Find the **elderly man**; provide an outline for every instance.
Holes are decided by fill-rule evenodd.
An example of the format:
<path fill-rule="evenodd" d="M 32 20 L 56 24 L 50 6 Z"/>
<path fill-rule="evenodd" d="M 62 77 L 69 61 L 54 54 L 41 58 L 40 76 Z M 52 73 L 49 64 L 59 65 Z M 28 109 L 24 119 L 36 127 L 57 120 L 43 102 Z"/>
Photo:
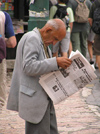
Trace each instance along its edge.
<path fill-rule="evenodd" d="M 17 53 L 14 71 L 13 73 L 11 87 L 9 96 L 8 101 L 7 108 L 11 110 L 14 110 L 19 112 L 19 116 L 25 120 L 26 122 L 26 127 L 25 134 L 58 134 L 56 119 L 53 103 L 39 83 L 39 77 L 44 74 L 56 70 L 58 70 L 58 67 L 61 67 L 65 69 L 71 65 L 71 60 L 65 57 L 61 57 L 55 58 L 57 57 L 51 57 L 52 55 L 48 46 L 48 45 L 52 44 L 54 45 L 59 41 L 60 41 L 65 37 L 66 33 L 66 29 L 65 25 L 63 21 L 59 19 L 52 19 L 47 22 L 44 27 L 40 29 L 36 28 L 35 28 L 31 31 L 25 34 L 20 41 L 17 48 Z"/>

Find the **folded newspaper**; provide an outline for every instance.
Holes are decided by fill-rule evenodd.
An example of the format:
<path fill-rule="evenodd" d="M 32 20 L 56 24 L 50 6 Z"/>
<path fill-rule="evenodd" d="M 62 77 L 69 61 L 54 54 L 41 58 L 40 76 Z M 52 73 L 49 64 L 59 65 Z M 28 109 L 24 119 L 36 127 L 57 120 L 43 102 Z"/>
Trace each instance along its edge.
<path fill-rule="evenodd" d="M 67 69 L 63 69 L 61 68 L 57 71 L 52 72 L 41 76 L 39 82 L 40 84 L 48 95 L 52 100 L 54 104 L 58 104 L 60 102 L 64 100 L 68 97 L 75 93 L 79 90 L 84 87 L 93 80 L 97 77 L 94 71 L 96 70 L 90 65 L 90 64 L 84 56 L 77 50 L 76 52 L 72 52 L 70 57 L 68 57 L 72 60 L 72 64 Z"/>

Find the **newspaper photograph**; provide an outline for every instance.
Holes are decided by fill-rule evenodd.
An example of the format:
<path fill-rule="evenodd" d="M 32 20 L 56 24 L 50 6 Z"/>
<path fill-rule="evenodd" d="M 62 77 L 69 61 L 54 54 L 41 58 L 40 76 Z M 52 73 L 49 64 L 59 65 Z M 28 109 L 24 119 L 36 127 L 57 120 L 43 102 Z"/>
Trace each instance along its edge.
<path fill-rule="evenodd" d="M 54 104 L 57 104 L 65 99 L 75 93 L 79 90 L 84 87 L 89 83 L 93 81 L 92 80 L 96 79 L 97 76 L 96 75 L 94 72 L 95 70 L 90 64 L 84 56 L 77 50 L 76 52 L 72 52 L 70 59 L 72 60 L 72 62 L 71 66 L 66 69 L 63 69 L 61 68 L 57 71 L 52 72 L 44 75 L 40 77 L 39 84 L 40 82 L 40 84 L 48 95 L 52 100 Z"/>

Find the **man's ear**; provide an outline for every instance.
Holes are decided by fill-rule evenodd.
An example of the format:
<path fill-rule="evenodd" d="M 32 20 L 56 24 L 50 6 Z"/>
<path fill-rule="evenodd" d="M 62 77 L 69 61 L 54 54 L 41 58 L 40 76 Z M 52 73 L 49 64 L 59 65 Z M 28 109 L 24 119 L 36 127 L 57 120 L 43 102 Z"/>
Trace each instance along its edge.
<path fill-rule="evenodd" d="M 50 27 L 47 27 L 46 29 L 46 33 L 52 32 L 54 30 Z"/>

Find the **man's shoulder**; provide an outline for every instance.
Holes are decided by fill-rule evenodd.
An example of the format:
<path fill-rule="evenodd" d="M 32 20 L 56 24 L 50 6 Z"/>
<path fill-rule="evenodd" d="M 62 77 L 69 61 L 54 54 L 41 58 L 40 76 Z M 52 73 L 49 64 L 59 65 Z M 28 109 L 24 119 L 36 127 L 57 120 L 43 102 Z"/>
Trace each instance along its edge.
<path fill-rule="evenodd" d="M 69 11 L 73 11 L 71 7 L 67 7 L 68 12 Z"/>
<path fill-rule="evenodd" d="M 2 16 L 2 14 L 5 18 L 5 13 L 2 11 L 0 11 L 0 16 Z"/>
<path fill-rule="evenodd" d="M 100 0 L 96 0 L 95 2 L 94 0 L 93 6 L 96 7 L 100 7 Z"/>
<path fill-rule="evenodd" d="M 40 37 L 41 38 L 38 28 L 37 27 L 32 30 L 24 34 L 24 38 L 29 38 L 33 40 L 34 39 L 38 39 L 38 41 Z"/>
<path fill-rule="evenodd" d="M 3 13 L 4 13 L 6 17 L 10 17 L 10 16 L 7 12 L 3 11 Z"/>
<path fill-rule="evenodd" d="M 56 5 L 51 6 L 51 9 L 57 9 L 57 5 L 58 7 L 57 3 Z"/>
<path fill-rule="evenodd" d="M 68 5 L 70 4 L 74 5 L 74 3 L 77 3 L 76 0 L 69 0 Z"/>
<path fill-rule="evenodd" d="M 5 18 L 7 23 L 9 22 L 10 23 L 11 22 L 11 18 L 9 14 L 10 13 L 8 13 L 4 11 L 2 12 L 5 14 Z"/>
<path fill-rule="evenodd" d="M 69 7 L 73 9 L 76 8 L 77 4 L 77 1 L 75 0 L 69 0 L 68 5 L 67 3 L 68 7 Z"/>
<path fill-rule="evenodd" d="M 90 5 L 92 5 L 92 2 L 90 0 L 86 0 L 86 3 Z"/>

